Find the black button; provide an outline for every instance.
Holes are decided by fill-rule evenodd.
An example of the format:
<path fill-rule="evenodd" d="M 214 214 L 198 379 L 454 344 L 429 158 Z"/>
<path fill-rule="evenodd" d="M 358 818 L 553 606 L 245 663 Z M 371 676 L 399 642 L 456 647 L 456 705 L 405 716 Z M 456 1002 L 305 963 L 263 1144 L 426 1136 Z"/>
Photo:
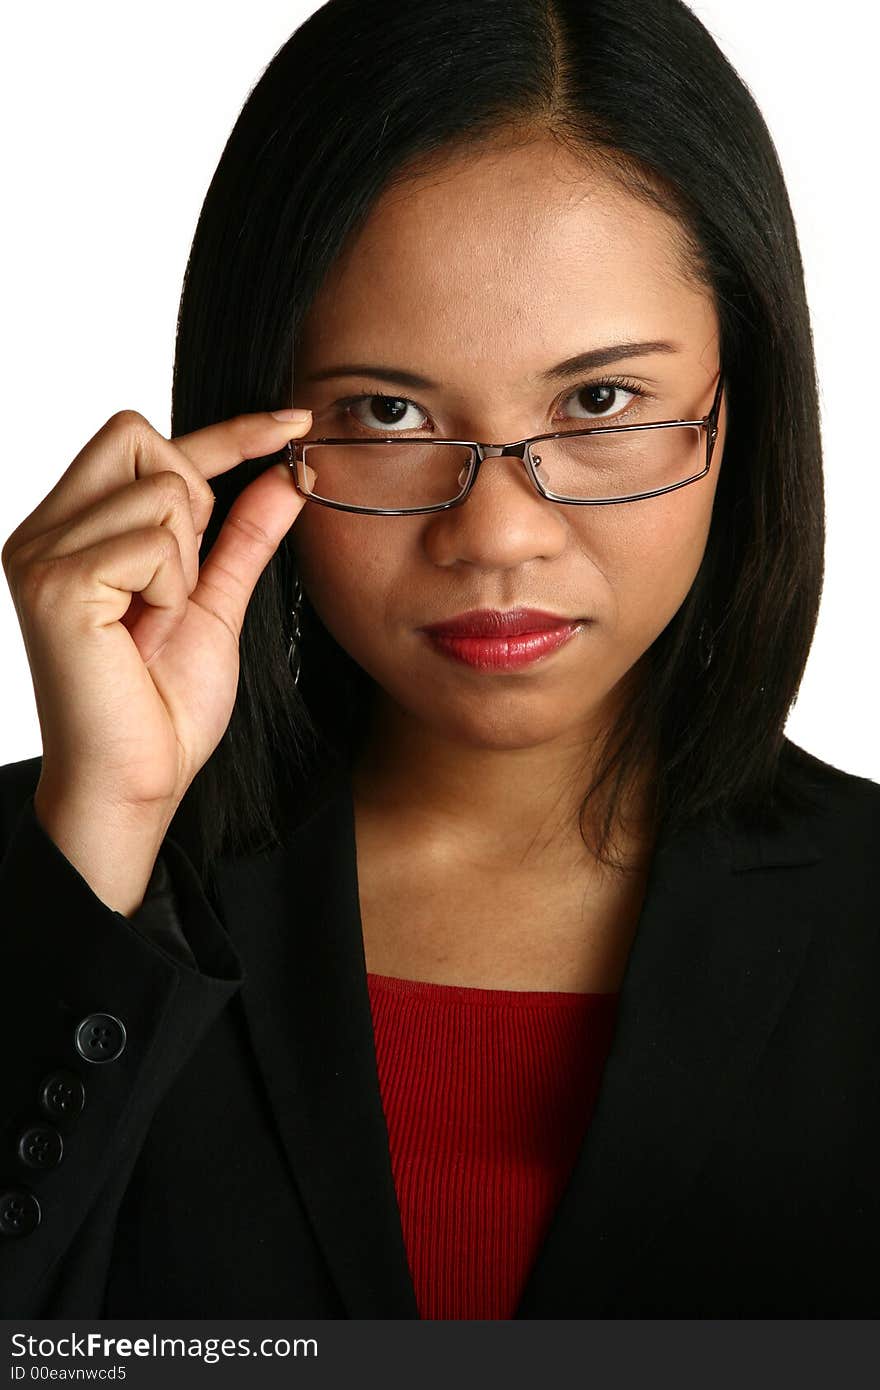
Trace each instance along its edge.
<path fill-rule="evenodd" d="M 20 1160 L 29 1167 L 43 1170 L 55 1167 L 60 1163 L 63 1151 L 63 1143 L 61 1135 L 54 1127 L 47 1124 L 36 1124 L 30 1126 L 20 1135 L 17 1150 Z"/>
<path fill-rule="evenodd" d="M 40 1204 L 34 1195 L 22 1188 L 7 1188 L 0 1191 L 0 1234 L 12 1236 L 28 1234 L 40 1224 L 41 1216 Z"/>
<path fill-rule="evenodd" d="M 60 1069 L 47 1075 L 40 1084 L 38 1095 L 39 1103 L 44 1112 L 52 1119 L 73 1120 L 82 1112 L 85 1102 L 85 1087 L 80 1077 L 74 1072 Z"/>
<path fill-rule="evenodd" d="M 116 1017 L 107 1013 L 94 1013 L 85 1017 L 77 1026 L 75 1034 L 75 1044 L 78 1052 L 85 1060 L 96 1063 L 112 1061 L 119 1057 L 125 1047 L 126 1033 L 123 1023 Z"/>

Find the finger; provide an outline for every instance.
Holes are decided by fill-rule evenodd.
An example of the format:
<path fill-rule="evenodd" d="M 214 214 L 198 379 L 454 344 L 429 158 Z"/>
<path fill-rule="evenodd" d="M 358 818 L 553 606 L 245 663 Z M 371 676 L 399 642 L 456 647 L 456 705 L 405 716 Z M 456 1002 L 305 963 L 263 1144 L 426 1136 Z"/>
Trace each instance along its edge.
<path fill-rule="evenodd" d="M 79 453 L 46 497 L 9 537 L 3 550 L 10 555 L 21 545 L 69 520 L 73 515 L 132 481 L 168 469 L 178 472 L 187 484 L 196 532 L 203 532 L 209 521 L 215 498 L 206 478 L 228 470 L 248 457 L 258 457 L 279 450 L 287 440 L 308 431 L 311 421 L 277 421 L 267 412 L 237 417 L 175 439 L 165 439 L 142 415 L 128 409 L 113 415 Z M 211 448 L 219 450 L 216 458 L 212 458 Z"/>
<path fill-rule="evenodd" d="M 111 498 L 127 484 L 163 471 L 174 471 L 182 477 L 187 488 L 194 521 L 200 531 L 206 525 L 214 505 L 213 491 L 199 470 L 143 417 L 133 411 L 122 411 L 110 418 L 78 454 L 52 489 L 7 541 L 8 553 L 12 554 L 22 545 L 48 535 L 100 501 Z"/>
<path fill-rule="evenodd" d="M 133 596 L 139 595 L 143 602 L 143 611 L 136 627 L 128 629 L 145 663 L 154 657 L 185 616 L 188 596 L 176 538 L 167 527 L 148 526 L 134 532 L 125 531 L 58 561 L 52 568 L 51 585 L 63 587 L 63 596 L 52 601 L 59 610 L 63 605 L 71 616 L 69 624 L 60 623 L 55 635 L 63 646 L 57 657 L 63 662 L 66 652 L 72 659 L 77 650 L 76 633 L 71 630 L 70 621 L 93 633 L 100 629 L 108 629 L 108 640 L 115 640 L 111 634 L 128 609 Z"/>
<path fill-rule="evenodd" d="M 176 470 L 164 470 L 138 479 L 94 503 L 74 517 L 38 538 L 39 559 L 58 559 L 93 546 L 102 540 L 126 530 L 135 531 L 151 526 L 167 526 L 176 537 L 189 592 L 194 588 L 198 577 L 198 547 L 192 510 L 186 482 Z"/>
<path fill-rule="evenodd" d="M 312 422 L 311 412 L 307 412 L 302 420 L 279 421 L 268 411 L 252 414 L 243 414 L 173 439 L 174 444 L 206 479 L 225 472 L 247 459 L 262 457 L 279 451 L 288 440 L 308 432 Z"/>
<path fill-rule="evenodd" d="M 305 504 L 305 499 L 297 492 L 288 469 L 282 466 L 269 468 L 245 488 L 234 502 L 208 555 L 202 564 L 197 585 L 191 596 L 191 600 L 209 610 L 224 623 L 238 640 L 247 606 L 260 575 Z"/>

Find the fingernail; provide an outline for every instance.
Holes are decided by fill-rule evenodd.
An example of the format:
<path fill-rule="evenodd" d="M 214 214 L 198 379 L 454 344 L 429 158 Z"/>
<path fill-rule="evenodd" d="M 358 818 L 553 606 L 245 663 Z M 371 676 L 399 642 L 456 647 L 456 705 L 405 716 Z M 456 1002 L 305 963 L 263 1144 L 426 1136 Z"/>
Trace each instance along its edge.
<path fill-rule="evenodd" d="M 304 422 L 311 418 L 312 413 L 309 409 L 288 408 L 270 412 L 273 418 L 282 422 L 294 422 L 299 423 Z"/>
<path fill-rule="evenodd" d="M 197 548 L 200 550 L 202 542 L 204 536 L 204 532 L 200 533 L 196 536 L 197 544 Z"/>

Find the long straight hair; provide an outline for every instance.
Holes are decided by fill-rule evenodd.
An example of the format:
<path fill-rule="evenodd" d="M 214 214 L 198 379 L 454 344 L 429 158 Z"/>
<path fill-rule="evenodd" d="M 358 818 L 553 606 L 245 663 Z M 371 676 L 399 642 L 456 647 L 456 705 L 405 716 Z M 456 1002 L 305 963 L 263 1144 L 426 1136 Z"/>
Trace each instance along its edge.
<path fill-rule="evenodd" d="M 636 193 L 674 213 L 684 234 L 690 267 L 712 293 L 719 318 L 728 414 L 724 457 L 705 554 L 685 601 L 645 655 L 620 716 L 607 732 L 591 785 L 584 790 L 580 824 L 591 807 L 596 857 L 605 861 L 617 814 L 640 769 L 655 765 L 653 815 L 670 835 L 696 817 L 766 819 L 783 806 L 812 804 L 803 773 L 814 761 L 783 736 L 801 682 L 817 621 L 823 576 L 824 512 L 819 407 L 811 329 L 795 223 L 774 144 L 750 92 L 704 26 L 681 0 L 350 0 L 330 0 L 308 18 L 273 57 L 240 112 L 207 192 L 187 265 L 180 307 L 173 383 L 172 436 L 242 413 L 290 404 L 298 329 L 333 261 L 383 190 L 453 153 L 517 132 L 552 134 L 583 155 L 586 170 L 600 159 Z M 257 583 L 242 630 L 240 683 L 229 728 L 185 797 L 206 876 L 222 854 L 254 851 L 280 842 L 295 793 L 326 763 L 350 757 L 363 730 L 373 683 L 304 602 L 301 683 L 295 688 L 285 660 L 295 562 L 293 527 Z M 202 549 L 205 555 L 239 491 L 272 460 L 251 460 L 212 481 L 217 501 Z M 714 649 L 708 671 L 700 659 L 701 626 Z"/>

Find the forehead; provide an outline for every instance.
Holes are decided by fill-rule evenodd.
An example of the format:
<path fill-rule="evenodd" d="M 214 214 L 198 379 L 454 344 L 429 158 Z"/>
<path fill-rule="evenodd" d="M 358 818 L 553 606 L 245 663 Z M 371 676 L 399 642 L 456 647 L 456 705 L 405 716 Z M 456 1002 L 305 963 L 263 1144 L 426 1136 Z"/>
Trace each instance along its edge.
<path fill-rule="evenodd" d="M 409 365 L 448 375 L 504 361 L 528 371 L 571 352 L 610 342 L 673 336 L 700 351 L 716 328 L 710 292 L 688 272 L 683 232 L 673 216 L 627 191 L 614 176 L 548 140 L 536 139 L 522 145 L 493 147 L 448 158 L 429 173 L 406 171 L 406 178 L 384 192 L 331 268 L 302 326 L 299 357 L 314 365 L 326 354 L 353 354 L 379 362 L 406 359 Z"/>

